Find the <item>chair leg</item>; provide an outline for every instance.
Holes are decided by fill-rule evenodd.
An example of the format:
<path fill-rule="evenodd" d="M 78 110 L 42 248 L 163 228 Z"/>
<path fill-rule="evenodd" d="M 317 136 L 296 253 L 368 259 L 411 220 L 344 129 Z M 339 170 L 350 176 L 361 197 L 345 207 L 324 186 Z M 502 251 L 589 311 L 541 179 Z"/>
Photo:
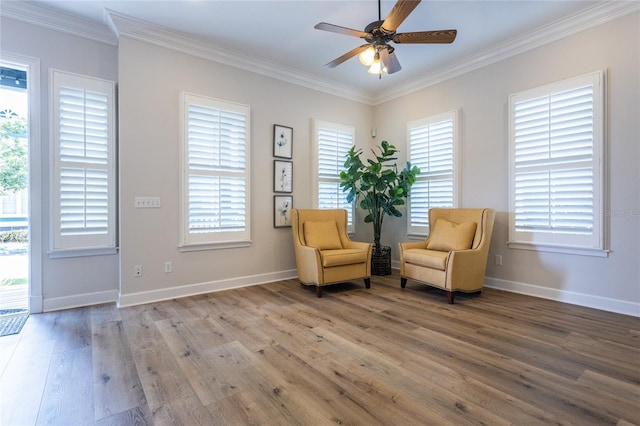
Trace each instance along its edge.
<path fill-rule="evenodd" d="M 402 277 L 401 278 L 401 288 L 405 288 L 406 287 L 407 279 L 408 278 Z"/>
<path fill-rule="evenodd" d="M 317 289 L 317 297 L 320 298 L 322 297 L 323 290 L 322 286 L 319 286 L 318 284 Z"/>
<path fill-rule="evenodd" d="M 454 304 L 454 292 L 452 291 L 447 291 L 447 296 L 449 305 L 450 304 Z"/>
<path fill-rule="evenodd" d="M 364 279 L 365 285 L 365 286 L 368 290 L 370 287 L 370 278 L 366 278 Z"/>

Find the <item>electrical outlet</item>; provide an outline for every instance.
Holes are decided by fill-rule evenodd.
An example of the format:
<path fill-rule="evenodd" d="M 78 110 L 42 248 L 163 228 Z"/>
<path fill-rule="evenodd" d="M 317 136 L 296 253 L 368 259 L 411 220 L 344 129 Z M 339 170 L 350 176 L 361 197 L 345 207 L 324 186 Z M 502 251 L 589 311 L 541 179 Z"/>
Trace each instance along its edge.
<path fill-rule="evenodd" d="M 164 263 L 164 272 L 167 273 L 171 273 L 172 271 L 172 262 L 168 261 Z"/>
<path fill-rule="evenodd" d="M 502 266 L 503 264 L 502 256 L 500 255 L 495 255 L 494 258 L 494 264 L 497 266 Z"/>
<path fill-rule="evenodd" d="M 134 276 L 136 277 L 140 277 L 144 274 L 143 273 L 142 265 L 135 265 L 134 268 Z"/>

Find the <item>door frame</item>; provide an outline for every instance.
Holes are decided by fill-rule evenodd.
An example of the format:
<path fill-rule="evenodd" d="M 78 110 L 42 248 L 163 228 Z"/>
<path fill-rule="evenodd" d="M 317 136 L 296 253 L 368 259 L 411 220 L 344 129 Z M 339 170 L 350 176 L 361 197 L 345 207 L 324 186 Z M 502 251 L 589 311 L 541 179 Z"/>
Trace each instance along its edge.
<path fill-rule="evenodd" d="M 29 313 L 41 313 L 43 308 L 42 273 L 42 248 L 43 244 L 42 217 L 42 200 L 43 196 L 42 167 L 41 108 L 42 93 L 40 86 L 40 59 L 6 51 L 0 51 L 0 61 L 4 66 L 26 68 L 27 72 L 28 122 L 29 187 L 29 212 L 28 216 L 29 224 L 29 247 L 28 251 L 29 277 L 28 282 L 29 290 Z"/>

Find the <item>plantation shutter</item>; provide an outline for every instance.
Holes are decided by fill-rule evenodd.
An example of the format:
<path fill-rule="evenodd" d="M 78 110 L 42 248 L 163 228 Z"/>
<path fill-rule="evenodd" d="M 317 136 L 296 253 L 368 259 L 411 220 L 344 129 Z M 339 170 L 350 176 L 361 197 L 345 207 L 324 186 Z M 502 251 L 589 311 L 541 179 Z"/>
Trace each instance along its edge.
<path fill-rule="evenodd" d="M 455 189 L 456 184 L 455 179 L 455 123 L 456 111 L 427 119 L 409 123 L 408 127 L 409 157 L 412 164 L 420 168 L 421 173 L 417 177 L 416 183 L 412 186 L 409 207 L 409 233 L 418 234 L 426 234 L 428 227 L 428 210 L 435 207 L 454 207 L 456 198 Z"/>
<path fill-rule="evenodd" d="M 515 210 L 516 230 L 549 230 L 590 233 L 593 227 L 593 87 L 587 86 L 515 103 Z"/>
<path fill-rule="evenodd" d="M 249 241 L 248 211 L 248 107 L 185 94 L 186 128 L 186 163 L 185 168 L 188 176 L 185 181 L 186 209 L 183 237 L 183 245 L 208 243 Z"/>
<path fill-rule="evenodd" d="M 317 207 L 321 209 L 343 209 L 347 210 L 348 216 L 348 226 L 350 230 L 353 228 L 353 203 L 346 202 L 346 194 L 340 187 L 340 173 L 344 168 L 344 164 L 347 154 L 353 145 L 353 132 L 350 128 L 340 129 L 327 123 L 323 126 L 316 129 L 317 147 L 317 173 L 318 177 L 317 198 Z"/>
<path fill-rule="evenodd" d="M 572 245 L 584 245 L 582 236 L 591 237 L 597 229 L 596 210 L 599 194 L 599 139 L 596 116 L 600 108 L 596 103 L 599 80 L 590 76 L 562 86 L 543 94 L 515 95 L 511 102 L 512 124 L 512 201 L 514 234 L 522 236 L 537 234 L 541 235 L 564 234 L 565 238 L 555 239 L 551 237 L 530 237 L 531 241 L 552 242 L 566 242 Z M 586 238 L 591 241 L 588 245 L 593 246 L 594 239 Z"/>
<path fill-rule="evenodd" d="M 54 159 L 55 187 L 53 193 L 55 234 L 53 240 L 53 250 L 115 247 L 115 195 L 113 107 L 114 83 L 54 71 L 52 75 L 54 95 L 53 109 L 54 115 L 54 141 L 56 152 Z"/>
<path fill-rule="evenodd" d="M 90 92 L 86 90 L 62 87 L 60 91 L 60 194 L 60 231 L 62 235 L 93 234 L 106 234 L 108 230 L 109 184 L 107 167 L 109 158 L 108 109 L 108 98 L 106 94 Z"/>

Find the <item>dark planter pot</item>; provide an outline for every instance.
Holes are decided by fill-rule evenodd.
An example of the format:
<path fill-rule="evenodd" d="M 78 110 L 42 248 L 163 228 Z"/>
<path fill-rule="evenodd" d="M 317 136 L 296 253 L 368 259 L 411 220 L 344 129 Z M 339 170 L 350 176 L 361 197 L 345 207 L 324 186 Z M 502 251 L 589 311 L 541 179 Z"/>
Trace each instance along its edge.
<path fill-rule="evenodd" d="M 381 246 L 380 250 L 376 250 L 375 245 L 372 252 L 371 269 L 372 275 L 382 276 L 391 274 L 391 247 L 387 246 Z"/>

